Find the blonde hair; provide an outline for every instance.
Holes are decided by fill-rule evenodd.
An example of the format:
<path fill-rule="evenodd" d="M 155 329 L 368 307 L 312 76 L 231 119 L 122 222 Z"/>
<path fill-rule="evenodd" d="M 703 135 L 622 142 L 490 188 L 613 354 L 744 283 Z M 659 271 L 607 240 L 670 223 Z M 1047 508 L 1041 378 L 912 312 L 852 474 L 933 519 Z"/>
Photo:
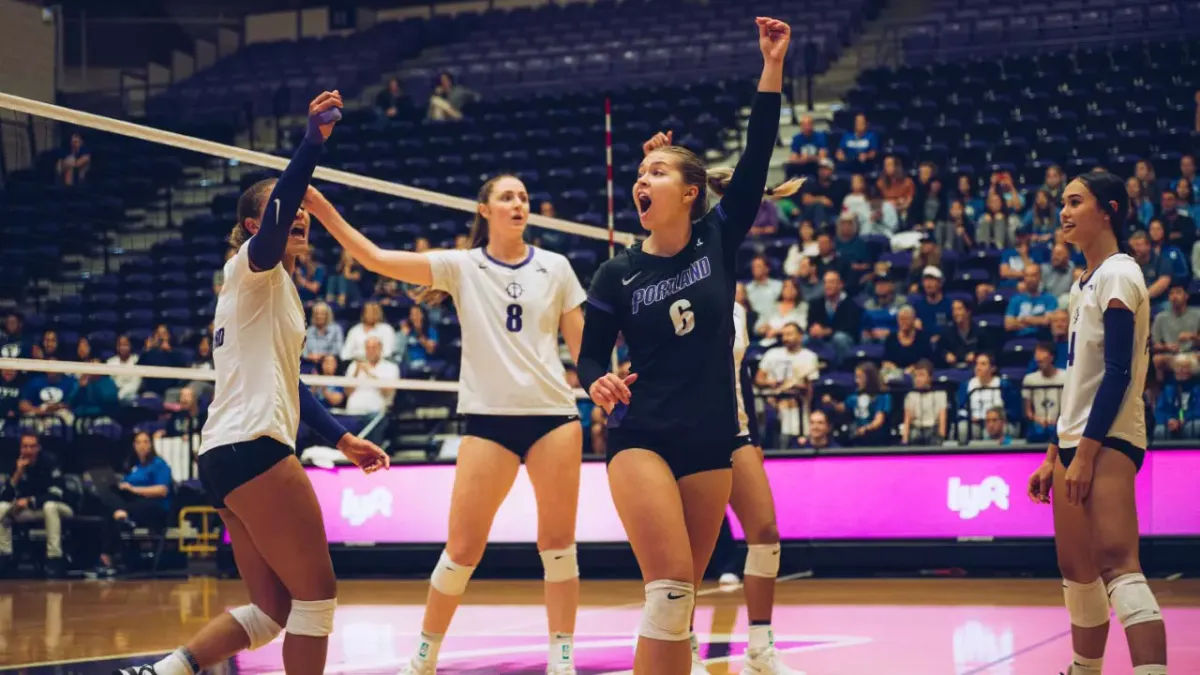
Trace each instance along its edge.
<path fill-rule="evenodd" d="M 265 204 L 277 180 L 272 178 L 259 181 L 246 190 L 240 197 L 237 204 L 236 221 L 228 238 L 228 242 L 235 251 L 239 250 L 252 235 L 245 227 L 246 219 L 259 220 Z"/>
<path fill-rule="evenodd" d="M 734 173 L 733 169 L 727 168 L 708 169 L 697 155 L 686 147 L 671 145 L 654 150 L 675 157 L 686 184 L 696 186 L 701 190 L 692 206 L 690 219 L 698 221 L 708 210 L 707 198 L 709 192 L 719 197 L 727 192 Z M 803 183 L 803 179 L 791 179 L 773 188 L 769 187 L 764 190 L 765 197 L 777 200 L 792 196 L 798 192 Z"/>

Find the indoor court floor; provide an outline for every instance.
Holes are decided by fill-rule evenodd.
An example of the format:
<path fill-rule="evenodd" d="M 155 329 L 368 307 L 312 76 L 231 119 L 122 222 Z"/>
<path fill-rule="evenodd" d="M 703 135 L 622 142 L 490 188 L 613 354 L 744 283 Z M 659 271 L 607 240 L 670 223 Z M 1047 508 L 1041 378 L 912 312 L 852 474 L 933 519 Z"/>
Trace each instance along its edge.
<path fill-rule="evenodd" d="M 1053 675 L 1063 670 L 1071 654 L 1068 623 L 1058 580 L 798 580 L 780 582 L 775 613 L 776 641 L 786 663 L 811 675 Z M 146 662 L 174 648 L 224 608 L 247 602 L 239 581 L 194 578 L 184 581 L 0 581 L 0 672 L 36 675 L 107 675 L 114 666 Z M 456 675 L 536 675 L 544 672 L 547 646 L 540 582 L 479 581 L 473 582 L 443 648 L 439 672 Z M 326 672 L 352 675 L 395 674 L 412 648 L 419 628 L 426 585 L 424 581 L 351 581 L 340 582 L 339 603 Z M 585 581 L 576 637 L 576 659 L 579 675 L 629 673 L 642 594 L 640 582 Z M 740 591 L 725 592 L 707 584 L 698 603 L 696 629 L 704 644 L 702 651 L 711 674 L 739 673 L 748 625 Z M 1173 675 L 1200 674 L 1200 580 L 1153 581 L 1168 624 L 1169 666 Z M 282 674 L 281 640 L 252 653 L 245 653 L 214 673 Z M 1123 635 L 1114 623 L 1104 673 L 1131 673 Z"/>

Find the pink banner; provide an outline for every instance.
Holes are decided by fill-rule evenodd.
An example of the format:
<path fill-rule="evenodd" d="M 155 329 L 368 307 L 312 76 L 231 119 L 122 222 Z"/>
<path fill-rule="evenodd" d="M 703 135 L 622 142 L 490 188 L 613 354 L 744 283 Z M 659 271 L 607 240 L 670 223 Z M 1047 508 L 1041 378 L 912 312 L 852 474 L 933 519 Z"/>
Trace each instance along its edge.
<path fill-rule="evenodd" d="M 771 459 L 766 464 L 775 497 L 779 532 L 784 539 L 926 539 L 1052 537 L 1051 508 L 1031 503 L 1026 495 L 1026 484 L 1042 453 L 984 453 L 961 454 Z M 444 543 L 455 469 L 452 465 L 396 466 L 386 473 L 367 476 L 352 468 L 308 470 L 323 509 L 329 540 L 334 543 Z M 1151 451 L 1137 481 L 1139 518 L 1143 535 L 1200 535 L 1200 501 L 1194 498 L 1200 467 L 1200 451 Z M 609 493 L 604 463 L 588 462 L 583 465 L 577 536 L 578 542 L 618 542 L 627 540 Z M 489 541 L 500 543 L 536 542 L 537 509 L 530 482 L 523 470 L 496 517 Z M 734 518 L 734 535 L 741 538 L 744 532 Z"/>

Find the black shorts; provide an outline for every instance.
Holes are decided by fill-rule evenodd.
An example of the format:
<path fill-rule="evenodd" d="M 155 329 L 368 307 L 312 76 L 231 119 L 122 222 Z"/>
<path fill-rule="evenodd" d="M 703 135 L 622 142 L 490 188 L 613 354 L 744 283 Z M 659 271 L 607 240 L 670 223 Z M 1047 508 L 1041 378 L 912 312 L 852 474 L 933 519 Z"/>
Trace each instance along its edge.
<path fill-rule="evenodd" d="M 1145 448 L 1141 448 L 1125 440 L 1107 436 L 1102 443 L 1102 447 L 1110 448 L 1130 458 L 1133 462 L 1137 471 L 1141 469 L 1144 462 L 1146 452 Z M 1059 457 L 1064 467 L 1069 467 L 1076 454 L 1076 448 L 1059 448 Z"/>
<path fill-rule="evenodd" d="M 579 423 L 579 415 L 488 415 L 466 414 L 465 419 L 465 435 L 481 438 L 498 444 L 524 460 L 532 446 L 549 433 L 566 424 Z"/>
<path fill-rule="evenodd" d="M 198 462 L 199 478 L 214 508 L 226 508 L 225 499 L 229 493 L 264 473 L 284 459 L 295 454 L 292 448 L 272 438 L 264 436 L 250 441 L 215 447 L 200 455 Z"/>
<path fill-rule="evenodd" d="M 732 455 L 735 450 L 747 444 L 746 437 L 726 438 L 721 440 L 680 438 L 676 433 L 632 430 L 611 427 L 608 431 L 608 444 L 606 458 L 609 463 L 621 451 L 632 448 L 649 450 L 661 456 L 666 462 L 677 480 L 687 476 L 707 471 L 732 468 Z"/>

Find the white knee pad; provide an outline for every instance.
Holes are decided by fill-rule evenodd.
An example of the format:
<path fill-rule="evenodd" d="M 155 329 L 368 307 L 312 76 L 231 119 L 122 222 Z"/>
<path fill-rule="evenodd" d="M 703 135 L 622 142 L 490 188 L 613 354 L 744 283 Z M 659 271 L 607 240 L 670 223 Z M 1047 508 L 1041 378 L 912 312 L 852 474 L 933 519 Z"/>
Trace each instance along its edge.
<path fill-rule="evenodd" d="M 465 566 L 454 563 L 444 549 L 437 565 L 431 576 L 431 586 L 442 594 L 450 596 L 460 596 L 464 593 L 468 583 L 475 570 L 475 566 Z"/>
<path fill-rule="evenodd" d="M 332 633 L 337 602 L 335 598 L 326 600 L 310 601 L 293 600 L 287 622 L 286 630 L 289 634 L 316 637 L 326 637 Z"/>
<path fill-rule="evenodd" d="M 1112 604 L 1121 623 L 1125 628 L 1142 623 L 1162 620 L 1160 608 L 1143 575 L 1139 573 L 1132 573 L 1118 577 L 1109 583 L 1107 589 Z"/>
<path fill-rule="evenodd" d="M 1108 597 L 1105 591 L 1103 581 L 1098 578 L 1092 582 L 1083 584 L 1064 579 L 1063 584 L 1065 603 L 1069 613 L 1071 624 L 1085 629 L 1102 625 L 1109 621 L 1110 611 Z"/>
<path fill-rule="evenodd" d="M 544 578 L 546 582 L 555 583 L 569 581 L 579 577 L 579 572 L 577 560 L 577 548 L 575 544 L 571 544 L 568 548 L 547 550 L 540 553 L 545 573 Z"/>
<path fill-rule="evenodd" d="M 779 543 L 765 544 L 749 545 L 744 570 L 744 576 L 751 576 L 765 578 L 776 578 L 779 572 L 781 547 Z"/>
<path fill-rule="evenodd" d="M 690 583 L 670 580 L 655 580 L 645 586 L 645 594 L 646 600 L 639 632 L 639 636 L 662 641 L 686 641 L 690 639 L 690 626 L 695 597 L 694 585 Z"/>
<path fill-rule="evenodd" d="M 243 628 L 249 637 L 250 642 L 249 649 L 254 650 L 271 643 L 283 630 L 273 619 L 254 604 L 250 604 L 231 609 L 229 613 Z"/>

